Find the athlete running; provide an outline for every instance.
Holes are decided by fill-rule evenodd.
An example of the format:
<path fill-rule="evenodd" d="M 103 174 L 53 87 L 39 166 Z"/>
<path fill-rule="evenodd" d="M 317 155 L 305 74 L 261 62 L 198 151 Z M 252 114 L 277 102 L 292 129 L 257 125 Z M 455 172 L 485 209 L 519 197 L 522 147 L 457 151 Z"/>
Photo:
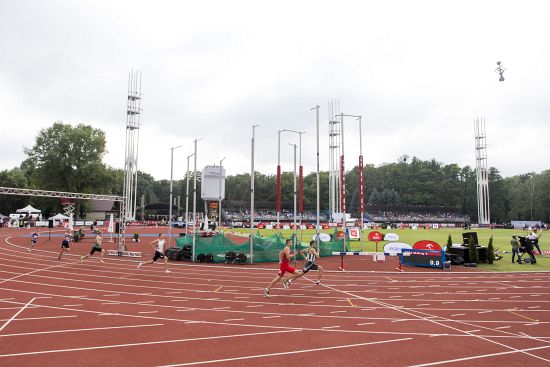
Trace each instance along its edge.
<path fill-rule="evenodd" d="M 287 272 L 291 274 L 286 280 L 293 279 L 298 277 L 302 275 L 302 272 L 294 269 L 290 264 L 290 260 L 298 254 L 298 252 L 290 253 L 291 241 L 292 240 L 288 239 L 286 241 L 285 247 L 279 254 L 279 261 L 280 269 L 277 274 L 277 275 L 272 281 L 267 288 L 264 289 L 264 294 L 266 298 L 270 296 L 269 290 L 280 280 L 281 280 L 285 273 Z M 285 282 L 283 285 L 286 288 Z"/>
<path fill-rule="evenodd" d="M 103 238 L 100 236 L 101 232 L 98 232 L 95 239 L 93 246 L 89 254 L 84 256 L 81 256 L 80 261 L 82 262 L 87 258 L 94 254 L 96 252 L 100 252 L 100 262 L 104 264 L 103 258 L 105 251 L 106 250 L 101 247 L 102 245 Z"/>
<path fill-rule="evenodd" d="M 29 253 L 34 248 L 37 242 L 38 237 L 39 237 L 38 233 L 35 231 L 34 231 L 31 236 L 31 244 L 29 248 L 28 249 Z"/>
<path fill-rule="evenodd" d="M 152 242 L 151 243 L 152 246 L 155 251 L 155 252 L 154 256 L 152 260 L 147 262 L 140 262 L 137 267 L 138 269 L 144 265 L 148 264 L 152 264 L 157 261 L 156 260 L 160 258 L 165 260 L 164 261 L 165 273 L 170 273 L 170 270 L 168 268 L 168 260 L 166 256 L 164 254 L 165 237 L 163 234 L 159 234 L 159 238 Z"/>
<path fill-rule="evenodd" d="M 61 260 L 61 257 L 65 250 L 68 251 L 70 251 L 70 246 L 71 238 L 70 231 L 67 231 L 64 236 L 64 238 L 62 241 L 61 247 L 61 251 L 58 257 L 58 260 Z"/>

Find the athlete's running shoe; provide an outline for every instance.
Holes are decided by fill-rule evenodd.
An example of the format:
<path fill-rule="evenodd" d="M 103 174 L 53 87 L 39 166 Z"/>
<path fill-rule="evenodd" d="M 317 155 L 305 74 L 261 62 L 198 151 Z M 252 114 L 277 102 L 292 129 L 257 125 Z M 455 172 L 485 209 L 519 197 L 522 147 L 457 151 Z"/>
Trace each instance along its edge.
<path fill-rule="evenodd" d="M 315 283 L 317 285 L 321 284 L 321 281 L 320 280 L 316 280 Z"/>
<path fill-rule="evenodd" d="M 80 258 L 80 262 L 83 262 L 84 258 L 84 256 L 81 256 Z"/>
<path fill-rule="evenodd" d="M 165 270 L 165 273 L 171 273 L 171 271 L 169 270 Z"/>
<path fill-rule="evenodd" d="M 263 292 L 264 292 L 264 296 L 266 297 L 270 297 L 270 294 L 268 289 L 264 289 Z"/>
<path fill-rule="evenodd" d="M 137 269 L 139 269 L 143 264 L 143 262 L 139 262 L 138 266 L 137 264 Z"/>
<path fill-rule="evenodd" d="M 290 282 L 287 280 L 283 280 L 282 282 L 283 288 L 286 288 L 284 289 L 288 288 Z"/>

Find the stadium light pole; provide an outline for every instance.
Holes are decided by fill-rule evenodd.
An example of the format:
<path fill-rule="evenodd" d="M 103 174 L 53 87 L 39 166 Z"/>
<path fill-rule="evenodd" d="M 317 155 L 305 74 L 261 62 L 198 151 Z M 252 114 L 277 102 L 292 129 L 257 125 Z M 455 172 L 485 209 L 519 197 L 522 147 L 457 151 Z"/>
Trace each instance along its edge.
<path fill-rule="evenodd" d="M 195 155 L 194 154 L 194 153 L 188 156 L 187 157 L 187 162 L 186 181 L 186 208 L 185 221 L 185 225 L 186 233 L 188 229 L 189 215 L 188 209 L 189 197 L 189 158 Z"/>
<path fill-rule="evenodd" d="M 293 188 L 293 193 L 294 209 L 293 222 L 294 226 L 293 231 L 293 250 L 295 253 L 296 249 L 296 230 L 297 200 L 297 196 L 296 188 L 297 190 L 296 175 L 296 154 L 297 146 L 298 145 L 289 143 L 290 146 L 293 146 L 294 156 L 294 167 Z M 296 262 L 296 256 L 294 262 L 295 264 Z"/>
<path fill-rule="evenodd" d="M 196 237 L 196 202 L 197 180 L 197 142 L 203 139 L 195 139 L 194 142 L 194 171 L 193 194 L 193 226 L 192 249 L 192 262 L 196 261 L 195 260 Z"/>
<path fill-rule="evenodd" d="M 224 158 L 220 160 L 220 164 L 219 181 L 219 197 L 218 208 L 219 212 L 218 223 L 218 227 L 220 227 L 222 222 L 222 216 L 221 218 L 222 212 L 221 208 L 222 194 L 222 176 L 223 168 L 222 164 L 225 159 L 225 156 Z"/>
<path fill-rule="evenodd" d="M 172 231 L 172 217 L 173 195 L 173 156 L 174 150 L 179 148 L 183 146 L 181 145 L 178 146 L 170 148 L 171 152 L 171 165 L 170 186 L 170 196 L 169 202 L 170 200 L 169 209 L 169 242 L 168 247 L 169 249 L 171 245 Z"/>
<path fill-rule="evenodd" d="M 250 224 L 250 263 L 253 264 L 253 239 L 254 217 L 254 175 L 255 177 L 254 170 L 254 155 L 255 133 L 255 128 L 261 125 L 258 124 L 252 125 L 251 153 L 251 187 L 250 191 L 251 197 L 251 201 Z"/>
<path fill-rule="evenodd" d="M 316 110 L 316 185 L 316 230 L 316 239 L 315 237 L 317 252 L 319 252 L 320 248 L 320 227 L 319 229 L 320 223 L 320 175 L 319 152 L 319 111 L 320 105 L 315 106 L 309 110 Z"/>

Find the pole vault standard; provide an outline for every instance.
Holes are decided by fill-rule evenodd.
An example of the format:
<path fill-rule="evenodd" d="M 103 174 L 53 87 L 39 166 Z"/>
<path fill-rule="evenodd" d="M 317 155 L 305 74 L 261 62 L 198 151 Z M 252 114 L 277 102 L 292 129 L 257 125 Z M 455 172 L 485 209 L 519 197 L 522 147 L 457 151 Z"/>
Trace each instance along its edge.
<path fill-rule="evenodd" d="M 192 262 L 196 261 L 195 260 L 196 233 L 196 202 L 197 180 L 197 142 L 202 139 L 194 139 L 194 154 L 193 152 L 194 159 L 194 167 L 193 190 L 193 226 L 192 249 Z"/>
<path fill-rule="evenodd" d="M 253 239 L 254 217 L 254 180 L 255 176 L 254 167 L 254 155 L 255 133 L 255 128 L 259 126 L 259 123 L 252 126 L 251 150 L 251 184 L 250 189 L 251 201 L 250 224 L 250 263 L 253 264 Z"/>
<path fill-rule="evenodd" d="M 296 165 L 296 154 L 297 146 L 296 144 L 292 144 L 288 144 L 293 147 L 294 159 L 293 191 L 294 212 L 293 217 L 293 226 L 294 224 L 293 231 L 293 252 L 297 251 L 296 250 L 297 226 L 296 218 L 297 214 L 297 198 Z M 294 264 L 296 264 L 296 256 L 294 259 Z"/>
<path fill-rule="evenodd" d="M 317 184 L 316 191 L 316 235 L 315 237 L 317 252 L 319 252 L 320 242 L 319 236 L 320 236 L 320 180 L 319 149 L 319 110 L 320 106 L 317 105 L 309 110 L 316 110 L 316 186 Z"/>

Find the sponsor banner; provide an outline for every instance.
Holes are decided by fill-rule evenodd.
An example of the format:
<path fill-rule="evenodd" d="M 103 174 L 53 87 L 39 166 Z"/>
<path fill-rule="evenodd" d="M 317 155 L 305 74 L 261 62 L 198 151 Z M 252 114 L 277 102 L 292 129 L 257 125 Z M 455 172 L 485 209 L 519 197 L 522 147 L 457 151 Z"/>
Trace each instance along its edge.
<path fill-rule="evenodd" d="M 258 223 L 256 227 L 256 228 L 260 229 L 264 229 L 265 227 L 266 226 L 262 223 Z"/>
<path fill-rule="evenodd" d="M 383 234 L 377 231 L 371 231 L 368 236 L 368 240 L 374 242 L 378 242 L 382 241 L 384 237 Z"/>
<path fill-rule="evenodd" d="M 413 249 L 418 250 L 442 250 L 441 246 L 437 243 L 433 241 L 429 240 L 422 240 L 417 242 L 413 245 Z"/>
<path fill-rule="evenodd" d="M 332 227 L 337 227 L 338 225 L 338 223 L 331 222 L 327 224 L 329 225 L 327 226 Z"/>
<path fill-rule="evenodd" d="M 390 242 L 385 245 L 383 250 L 386 255 L 395 256 L 399 254 L 401 254 L 403 249 L 412 249 L 411 245 L 406 243 L 394 242 Z"/>
<path fill-rule="evenodd" d="M 307 225 L 306 223 L 306 228 L 309 229 L 314 229 L 315 227 L 313 224 L 309 223 Z"/>
<path fill-rule="evenodd" d="M 319 236 L 319 240 L 322 242 L 329 242 L 331 240 L 331 236 L 329 234 L 325 233 L 320 233 Z M 312 240 L 316 241 L 316 235 L 315 233 L 312 237 Z"/>
<path fill-rule="evenodd" d="M 75 225 L 78 226 L 83 226 L 85 225 L 84 221 L 75 221 Z"/>
<path fill-rule="evenodd" d="M 329 229 L 330 227 L 331 226 L 327 223 L 323 223 L 322 225 L 321 223 L 321 228 L 324 229 Z"/>
<path fill-rule="evenodd" d="M 399 240 L 399 236 L 395 233 L 388 233 L 384 235 L 384 241 L 387 241 L 394 242 Z"/>
<path fill-rule="evenodd" d="M 285 224 L 284 226 L 283 224 L 283 229 L 287 230 L 290 229 L 290 226 Z"/>
<path fill-rule="evenodd" d="M 273 229 L 273 225 L 266 225 L 265 228 L 269 230 L 272 230 Z"/>
<path fill-rule="evenodd" d="M 439 224 L 437 223 L 433 223 L 432 226 L 433 229 L 439 229 Z"/>
<path fill-rule="evenodd" d="M 348 233 L 349 239 L 352 240 L 356 240 L 360 239 L 360 229 L 356 227 L 352 227 L 354 228 L 349 228 Z"/>

